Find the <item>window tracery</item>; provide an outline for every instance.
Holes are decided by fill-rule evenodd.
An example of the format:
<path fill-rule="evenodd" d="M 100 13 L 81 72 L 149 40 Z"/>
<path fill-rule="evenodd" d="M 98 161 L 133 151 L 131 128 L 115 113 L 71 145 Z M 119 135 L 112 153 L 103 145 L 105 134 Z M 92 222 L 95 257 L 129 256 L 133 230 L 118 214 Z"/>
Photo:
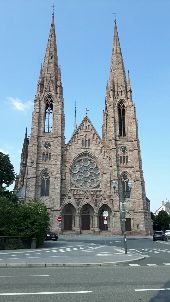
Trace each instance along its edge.
<path fill-rule="evenodd" d="M 53 100 L 51 95 L 48 95 L 45 100 L 45 132 L 48 133 L 52 132 L 53 120 Z"/>
<path fill-rule="evenodd" d="M 128 156 L 127 147 L 125 146 L 121 146 L 120 149 L 119 154 L 120 152 L 119 160 L 121 165 L 127 165 L 128 161 Z"/>
<path fill-rule="evenodd" d="M 49 196 L 50 182 L 50 177 L 48 172 L 47 169 L 44 169 L 41 174 L 41 196 Z"/>
<path fill-rule="evenodd" d="M 121 100 L 118 104 L 118 111 L 119 127 L 119 136 L 123 137 L 126 136 L 125 125 L 125 106 L 123 100 Z"/>
<path fill-rule="evenodd" d="M 70 174 L 71 172 L 71 184 L 75 186 L 76 187 L 88 189 L 86 188 L 94 188 L 99 186 L 100 178 L 100 173 L 99 169 L 95 160 L 87 154 L 82 154 L 84 155 L 79 156 L 73 163 L 71 167 Z"/>

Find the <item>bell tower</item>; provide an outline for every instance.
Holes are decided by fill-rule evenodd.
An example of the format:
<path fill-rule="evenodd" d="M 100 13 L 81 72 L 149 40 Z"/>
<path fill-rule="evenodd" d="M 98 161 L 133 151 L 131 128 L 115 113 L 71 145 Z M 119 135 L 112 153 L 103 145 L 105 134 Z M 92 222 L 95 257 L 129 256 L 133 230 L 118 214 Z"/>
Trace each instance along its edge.
<path fill-rule="evenodd" d="M 61 79 L 61 72 L 58 63 L 54 18 L 54 14 L 53 12 L 47 47 L 44 58 L 44 62 L 41 67 L 34 103 L 34 110 L 32 116 L 32 124 L 31 133 L 29 141 L 27 167 L 25 175 L 26 200 L 33 199 L 42 199 L 49 209 L 49 212 L 54 212 L 59 211 L 60 206 L 61 184 L 61 173 L 63 148 L 65 144 L 64 139 L 64 130 L 65 124 L 63 91 Z"/>
<path fill-rule="evenodd" d="M 126 200 L 126 220 L 129 221 L 129 231 L 134 229 L 139 233 L 146 234 L 150 227 L 150 219 L 148 216 L 148 212 L 143 173 L 140 148 L 140 144 L 138 136 L 138 129 L 135 106 L 132 99 L 132 95 L 129 71 L 127 78 L 125 71 L 122 53 L 119 38 L 116 21 L 115 19 L 114 29 L 114 33 L 109 80 L 106 88 L 105 109 L 103 113 L 103 118 L 102 139 L 105 146 L 110 150 L 110 154 L 112 154 L 114 164 L 111 175 L 112 180 L 117 180 L 124 176 L 133 182 L 133 187 L 130 198 Z"/>

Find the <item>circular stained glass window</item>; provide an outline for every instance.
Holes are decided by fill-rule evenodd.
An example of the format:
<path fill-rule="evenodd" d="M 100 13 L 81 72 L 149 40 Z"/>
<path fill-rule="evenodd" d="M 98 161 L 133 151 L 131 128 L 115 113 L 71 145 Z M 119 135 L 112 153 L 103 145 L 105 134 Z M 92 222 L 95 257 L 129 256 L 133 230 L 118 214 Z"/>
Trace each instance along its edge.
<path fill-rule="evenodd" d="M 94 159 L 92 158 L 88 155 L 83 155 L 76 159 L 72 165 L 71 170 L 71 181 L 74 186 L 81 188 L 94 188 L 98 186 L 99 186 L 100 174 L 99 169 Z"/>

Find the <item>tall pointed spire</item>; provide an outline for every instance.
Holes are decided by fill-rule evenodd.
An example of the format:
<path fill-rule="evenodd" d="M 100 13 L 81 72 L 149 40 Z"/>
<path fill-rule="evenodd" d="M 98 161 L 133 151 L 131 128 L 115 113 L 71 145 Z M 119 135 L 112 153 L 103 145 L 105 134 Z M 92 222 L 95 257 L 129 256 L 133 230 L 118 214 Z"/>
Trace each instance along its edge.
<path fill-rule="evenodd" d="M 114 85 L 115 89 L 116 94 L 118 94 L 119 90 L 123 90 L 125 93 L 126 89 L 126 78 L 124 64 L 121 49 L 118 32 L 116 20 L 115 18 L 114 25 L 114 36 L 112 50 L 111 64 L 110 71 L 110 77 L 109 84 L 110 88 L 113 88 Z"/>
<path fill-rule="evenodd" d="M 51 24 L 48 40 L 48 42 L 45 55 L 40 77 L 43 78 L 44 82 L 44 86 L 47 90 L 49 88 L 47 87 L 53 85 L 54 92 L 56 92 L 58 75 L 58 58 L 57 54 L 56 37 L 55 31 L 54 16 L 54 8 L 53 10 Z"/>

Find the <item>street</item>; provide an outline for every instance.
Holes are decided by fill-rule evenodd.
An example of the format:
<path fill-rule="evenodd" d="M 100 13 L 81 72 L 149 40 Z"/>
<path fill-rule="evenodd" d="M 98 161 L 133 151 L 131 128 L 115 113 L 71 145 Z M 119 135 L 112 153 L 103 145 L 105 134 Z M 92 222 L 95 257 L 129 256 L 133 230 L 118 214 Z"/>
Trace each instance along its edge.
<path fill-rule="evenodd" d="M 9 301 L 18 302 L 22 301 L 26 302 L 31 301 L 36 302 L 51 301 L 89 301 L 96 301 L 117 302 L 121 301 L 132 302 L 170 302 L 170 241 L 166 242 L 159 241 L 153 242 L 151 238 L 128 238 L 128 252 L 125 261 L 110 263 L 111 253 L 115 254 L 111 256 L 118 258 L 124 256 L 123 242 L 121 237 L 104 238 L 95 236 L 88 236 L 61 236 L 57 242 L 46 241 L 43 249 L 32 250 L 26 251 L 22 250 L 10 251 L 0 250 L 0 301 L 6 302 Z M 53 264 L 56 261 L 64 263 L 62 267 L 53 265 L 45 267 L 41 267 L 41 263 L 48 259 L 53 259 Z M 16 267 L 22 261 L 28 264 L 28 258 L 37 267 Z M 3 268 L 3 261 L 9 261 L 16 266 Z M 80 262 L 86 258 L 92 263 L 91 267 L 87 264 L 83 267 Z M 137 254 L 144 257 L 139 260 L 130 260 Z M 76 260 L 78 265 L 71 265 L 70 259 Z M 101 266 L 98 265 L 97 259 L 101 260 Z M 67 264 L 67 259 L 69 259 L 69 267 Z"/>
<path fill-rule="evenodd" d="M 66 268 L 28 268 L 30 269 L 23 268 L 1 269 L 0 273 L 1 277 L 0 288 L 0 301 L 5 302 L 14 301 L 19 302 L 23 301 L 28 302 L 59 301 L 63 302 L 80 301 L 91 301 L 96 302 L 100 301 L 115 302 L 120 302 L 124 301 L 129 302 L 135 302 L 139 301 L 146 302 L 153 302 L 157 301 L 161 302 L 170 301 L 170 272 L 168 267 L 123 267 L 116 266 L 112 267 L 102 267 Z"/>

